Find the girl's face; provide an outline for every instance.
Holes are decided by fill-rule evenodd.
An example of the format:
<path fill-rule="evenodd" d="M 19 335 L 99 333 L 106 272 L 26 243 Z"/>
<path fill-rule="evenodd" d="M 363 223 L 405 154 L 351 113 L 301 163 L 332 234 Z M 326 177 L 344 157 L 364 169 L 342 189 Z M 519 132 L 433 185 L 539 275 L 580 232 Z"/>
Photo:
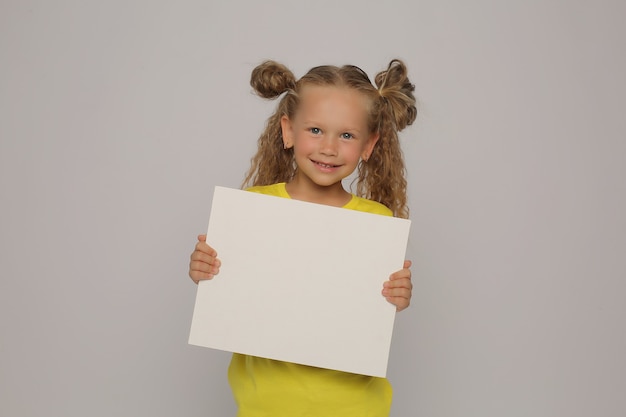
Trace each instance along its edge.
<path fill-rule="evenodd" d="M 378 139 L 378 134 L 370 132 L 368 128 L 368 98 L 363 94 L 351 88 L 330 86 L 305 86 L 301 92 L 299 108 L 292 119 L 284 115 L 281 121 L 284 145 L 288 148 L 294 147 L 295 160 L 298 168 L 294 179 L 299 185 L 317 188 L 326 187 L 344 190 L 340 182 L 356 169 L 360 158 L 368 159 Z"/>

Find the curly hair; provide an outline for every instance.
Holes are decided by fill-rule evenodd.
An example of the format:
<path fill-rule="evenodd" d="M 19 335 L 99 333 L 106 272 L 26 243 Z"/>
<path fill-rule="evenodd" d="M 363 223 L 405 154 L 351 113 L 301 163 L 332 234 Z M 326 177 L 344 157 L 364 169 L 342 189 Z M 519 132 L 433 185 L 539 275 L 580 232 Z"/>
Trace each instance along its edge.
<path fill-rule="evenodd" d="M 293 118 L 299 106 L 299 94 L 306 85 L 349 87 L 360 92 L 370 100 L 368 123 L 370 132 L 379 134 L 379 139 L 367 161 L 361 160 L 358 166 L 356 195 L 376 201 L 388 207 L 396 217 L 408 218 L 406 171 L 398 136 L 398 132 L 414 122 L 417 114 L 416 100 L 413 94 L 415 88 L 408 78 L 406 65 L 401 60 L 393 59 L 385 70 L 375 76 L 375 88 L 364 71 L 352 64 L 340 67 L 327 65 L 313 68 L 298 80 L 287 67 L 274 61 L 266 61 L 256 67 L 251 74 L 250 84 L 258 95 L 267 99 L 274 99 L 285 93 L 272 116 L 268 119 L 264 130 L 258 140 L 258 150 L 251 160 L 251 166 L 243 182 L 243 186 L 269 185 L 280 182 L 289 182 L 296 173 L 293 148 L 284 149 L 281 125 L 281 117 Z"/>

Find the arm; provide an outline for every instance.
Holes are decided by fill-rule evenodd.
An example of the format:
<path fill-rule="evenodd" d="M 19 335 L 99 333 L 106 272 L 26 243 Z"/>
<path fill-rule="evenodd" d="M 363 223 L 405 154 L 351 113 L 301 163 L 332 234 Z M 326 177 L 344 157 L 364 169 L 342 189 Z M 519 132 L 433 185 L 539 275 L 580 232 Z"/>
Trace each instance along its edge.
<path fill-rule="evenodd" d="M 394 273 L 390 276 L 389 280 L 384 283 L 382 293 L 388 301 L 396 306 L 397 311 L 401 311 L 405 309 L 409 306 L 412 293 L 411 270 L 410 272 L 411 261 L 405 259 L 403 269 L 402 269 Z"/>
<path fill-rule="evenodd" d="M 209 280 L 219 273 L 220 261 L 217 257 L 217 252 L 206 243 L 206 235 L 198 235 L 198 242 L 190 257 L 189 270 L 189 276 L 196 284 L 201 280 Z"/>

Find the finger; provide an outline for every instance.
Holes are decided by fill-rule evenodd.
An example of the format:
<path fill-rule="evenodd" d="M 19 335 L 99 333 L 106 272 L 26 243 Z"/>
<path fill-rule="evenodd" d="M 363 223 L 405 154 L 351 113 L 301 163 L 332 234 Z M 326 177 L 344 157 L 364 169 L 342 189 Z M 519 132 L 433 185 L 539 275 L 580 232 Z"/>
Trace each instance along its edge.
<path fill-rule="evenodd" d="M 196 284 L 201 280 L 207 280 L 212 278 L 219 273 L 219 268 L 221 265 L 221 261 L 217 257 L 217 252 L 206 243 L 206 234 L 202 234 L 197 236 L 198 241 L 195 246 L 194 250 L 190 256 L 189 271 L 189 276 Z"/>
<path fill-rule="evenodd" d="M 411 288 L 403 287 L 384 287 L 382 291 L 382 295 L 386 298 L 387 301 L 396 306 L 396 311 L 401 311 L 407 308 L 410 304 L 410 300 L 412 296 L 412 292 Z"/>
<path fill-rule="evenodd" d="M 201 260 L 193 260 L 193 257 L 189 264 L 189 275 L 196 284 L 199 280 L 212 279 L 215 275 L 219 274 L 219 269 L 221 265 L 221 261 L 218 259 L 214 259 L 212 263 L 208 263 Z M 199 255 L 207 256 L 203 254 Z"/>
<path fill-rule="evenodd" d="M 191 254 L 190 259 L 192 261 L 198 261 L 206 263 L 212 265 L 217 263 L 221 264 L 221 263 L 218 258 L 211 254 L 207 254 L 206 252 L 196 250 Z"/>
<path fill-rule="evenodd" d="M 196 271 L 204 273 L 217 274 L 218 270 L 219 272 L 219 267 L 218 267 L 214 265 L 199 261 L 191 261 L 189 265 L 189 270 L 192 271 Z"/>
<path fill-rule="evenodd" d="M 189 274 L 190 277 L 197 285 L 199 281 L 204 280 L 209 280 L 213 278 L 214 276 L 215 275 L 199 271 L 190 271 Z"/>
<path fill-rule="evenodd" d="M 386 297 L 397 298 L 401 298 L 410 299 L 412 295 L 412 289 L 410 288 L 403 287 L 395 288 L 391 288 L 385 287 L 382 291 L 382 295 Z"/>
<path fill-rule="evenodd" d="M 207 254 L 214 257 L 218 256 L 216 250 L 210 246 L 205 242 L 201 241 L 200 241 L 194 246 L 194 251 L 199 251 Z"/>
<path fill-rule="evenodd" d="M 391 289 L 396 288 L 403 288 L 412 289 L 413 285 L 410 279 L 411 278 L 400 278 L 396 279 L 392 279 L 383 283 L 383 288 L 387 288 Z"/>
<path fill-rule="evenodd" d="M 189 264 L 190 271 L 197 271 L 215 274 L 217 274 L 221 265 L 221 260 L 213 258 L 201 253 L 193 254 Z"/>
<path fill-rule="evenodd" d="M 404 270 L 397 271 L 391 275 L 390 276 L 388 281 L 386 282 L 402 281 L 407 280 L 405 281 L 410 281 L 412 276 L 411 271 L 407 269 L 402 269 Z"/>
<path fill-rule="evenodd" d="M 213 255 L 216 255 L 215 251 L 209 251 L 213 254 L 208 254 L 205 252 L 206 248 L 201 248 L 194 251 L 190 256 L 189 271 L 189 275 L 196 283 L 202 279 L 210 279 L 219 273 L 219 269 L 222 262 Z M 199 242 L 198 245 L 202 244 L 208 247 L 205 243 Z"/>
<path fill-rule="evenodd" d="M 399 297 L 386 297 L 387 301 L 396 306 L 396 311 L 398 312 L 403 310 L 407 308 L 410 304 L 410 300 L 405 298 Z"/>
<path fill-rule="evenodd" d="M 401 311 L 405 309 L 409 306 L 412 295 L 412 291 L 413 285 L 411 281 L 411 273 L 410 268 L 413 263 L 409 260 L 405 260 L 403 264 L 403 269 L 397 271 L 390 276 L 389 280 L 384 283 L 382 293 L 385 297 L 387 301 L 396 306 L 396 311 Z"/>
<path fill-rule="evenodd" d="M 391 280 L 406 279 L 410 279 L 412 274 L 410 269 L 409 269 L 412 264 L 411 261 L 405 261 L 404 264 L 404 268 L 391 274 L 389 279 Z"/>

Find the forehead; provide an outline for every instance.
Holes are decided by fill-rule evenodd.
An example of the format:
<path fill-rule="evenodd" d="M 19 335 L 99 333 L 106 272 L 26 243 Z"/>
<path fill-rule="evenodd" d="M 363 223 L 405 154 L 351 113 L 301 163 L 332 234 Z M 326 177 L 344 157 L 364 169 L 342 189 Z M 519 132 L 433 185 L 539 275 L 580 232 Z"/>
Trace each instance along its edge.
<path fill-rule="evenodd" d="M 328 114 L 339 113 L 344 116 L 348 116 L 366 121 L 369 115 L 371 100 L 363 93 L 353 88 L 342 86 L 327 86 L 307 85 L 302 88 L 299 94 L 300 99 L 297 113 L 307 113 Z"/>

